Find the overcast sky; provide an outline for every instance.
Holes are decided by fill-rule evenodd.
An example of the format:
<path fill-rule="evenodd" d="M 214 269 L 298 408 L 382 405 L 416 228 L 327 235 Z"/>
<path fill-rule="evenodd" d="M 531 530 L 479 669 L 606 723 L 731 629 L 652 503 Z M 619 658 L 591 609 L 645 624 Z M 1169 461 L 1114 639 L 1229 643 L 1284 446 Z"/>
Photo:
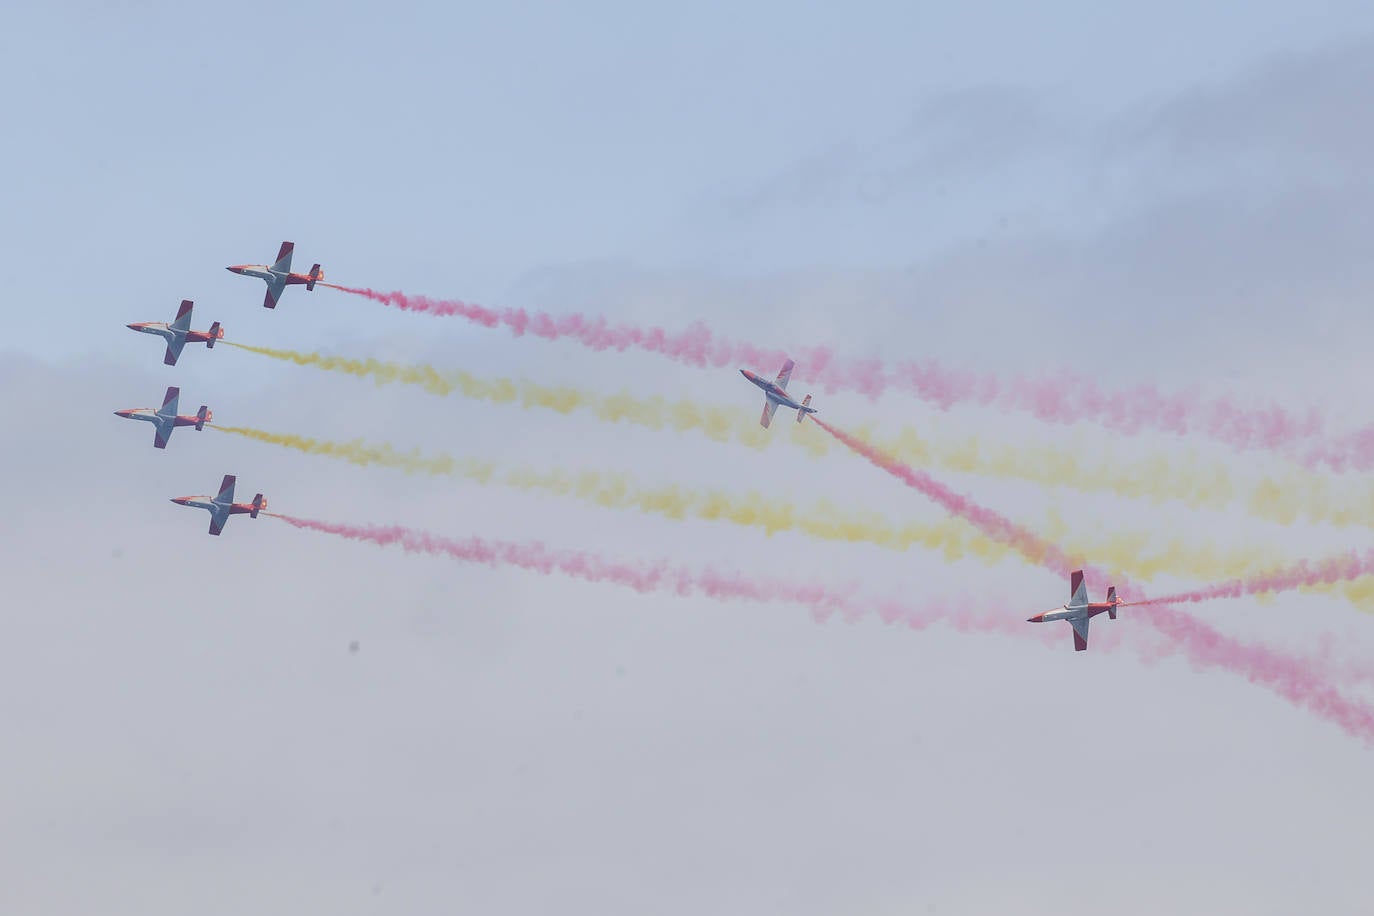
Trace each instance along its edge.
<path fill-rule="evenodd" d="M 9 130 L 0 152 L 0 266 L 9 282 L 0 350 L 0 470 L 6 483 L 0 624 L 0 909 L 7 913 L 1003 913 L 1365 913 L 1373 896 L 1369 744 L 1221 667 L 1193 667 L 1132 613 L 1093 623 L 1093 650 L 1074 654 L 1068 626 L 1005 625 L 1067 600 L 1068 582 L 1021 561 L 858 543 L 594 505 L 580 498 L 332 462 L 210 431 L 181 430 L 158 452 L 150 428 L 111 416 L 181 386 L 183 413 L 208 403 L 218 422 L 496 461 L 511 469 L 626 472 L 636 483 L 833 506 L 899 525 L 944 525 L 941 511 L 857 458 L 795 448 L 790 415 L 779 413 L 770 450 L 318 374 L 230 348 L 189 347 L 174 369 L 127 322 L 170 320 L 183 297 L 238 342 L 404 361 L 757 411 L 761 397 L 734 372 L 688 369 L 644 354 L 601 354 L 390 309 L 328 289 L 290 288 L 275 311 L 261 309 L 262 285 L 222 267 L 271 260 L 283 238 L 338 282 L 682 328 L 698 319 L 729 337 L 790 349 L 825 343 L 848 355 L 939 361 L 997 375 L 1058 372 L 1328 411 L 1335 423 L 1367 423 L 1374 190 L 1374 8 L 1367 3 L 735 4 L 237 4 L 233 9 L 129 0 L 120 4 L 33 3 L 8 12 L 0 46 Z M 219 539 L 167 497 L 212 491 L 225 472 L 291 515 L 532 541 L 640 563 L 662 559 L 947 608 L 949 621 L 920 631 L 868 618 L 818 622 L 805 606 L 691 599 L 416 556 L 236 516 Z M 1128 533 L 1145 556 L 1317 556 L 1370 543 L 1369 526 L 1285 525 L 1248 516 L 1242 501 L 1204 510 L 931 468 L 962 493 L 1078 547 Z M 1293 470 L 1283 460 L 1155 433 L 1128 436 L 968 408 L 942 414 L 913 399 L 834 393 L 816 401 L 831 422 L 1030 449 L 1071 448 L 1086 461 L 1223 463 L 1239 483 Z M 1234 637 L 1330 660 L 1333 685 L 1373 704 L 1374 617 L 1340 594 L 1320 591 L 1190 609 Z M 1122 573 L 1158 592 L 1204 580 L 1173 569 L 1147 576 L 1116 548 Z M 1331 496 L 1368 491 L 1367 477 L 1332 481 Z"/>

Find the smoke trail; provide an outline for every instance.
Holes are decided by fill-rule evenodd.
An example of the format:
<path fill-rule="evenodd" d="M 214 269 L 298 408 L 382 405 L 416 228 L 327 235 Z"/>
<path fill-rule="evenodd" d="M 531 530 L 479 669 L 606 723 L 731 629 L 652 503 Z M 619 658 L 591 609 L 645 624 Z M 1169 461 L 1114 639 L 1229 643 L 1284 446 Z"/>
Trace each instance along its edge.
<path fill-rule="evenodd" d="M 643 593 L 668 591 L 682 596 L 701 595 L 716 599 L 740 599 L 760 602 L 783 601 L 809 606 L 819 621 L 838 613 L 853 621 L 867 614 L 871 608 L 856 597 L 853 587 L 838 589 L 714 570 L 694 571 L 660 561 L 636 564 L 610 561 L 584 551 L 555 550 L 539 542 L 518 543 L 473 537 L 456 539 L 398 526 L 359 525 L 312 520 L 278 513 L 264 512 L 295 527 L 385 546 L 395 545 L 407 552 L 442 556 L 493 567 L 512 566 L 546 575 L 557 573 L 592 582 L 611 583 Z M 872 608 L 886 623 L 901 622 L 918 629 L 950 617 L 950 604 L 933 603 L 921 609 L 898 601 L 871 601 Z M 1015 619 L 1006 615 L 983 615 L 957 623 L 963 628 L 1027 636 L 1025 629 L 1015 626 Z"/>
<path fill-rule="evenodd" d="M 564 414 L 585 410 L 604 422 L 622 422 L 656 430 L 670 428 L 679 431 L 695 430 L 716 441 L 735 440 L 751 447 L 763 448 L 774 438 L 757 424 L 757 417 L 730 409 L 705 407 L 687 400 L 670 401 L 660 397 L 641 398 L 625 393 L 607 396 L 568 386 L 546 386 L 523 380 L 503 378 L 484 379 L 461 370 L 441 370 L 428 364 L 404 364 L 373 359 L 356 359 L 232 343 L 237 348 L 279 360 L 362 378 L 371 378 L 379 385 L 396 383 L 417 386 L 430 393 L 441 396 L 458 394 L 466 398 L 496 404 L 545 409 Z M 824 439 L 813 435 L 793 437 L 809 440 L 809 448 L 824 447 Z"/>
<path fill-rule="evenodd" d="M 813 421 L 821 428 L 861 456 L 924 494 L 952 514 L 965 519 L 994 540 L 1008 545 L 1035 564 L 1066 572 L 1074 562 L 1062 550 L 1020 525 L 959 495 L 924 472 L 916 470 L 891 458 L 872 446 L 812 416 Z"/>
<path fill-rule="evenodd" d="M 1221 464 L 1202 465 L 1194 454 L 1173 461 L 1162 455 L 1124 459 L 1111 455 L 1086 463 L 1077 449 L 990 443 L 973 436 L 932 438 L 909 426 L 882 440 L 861 426 L 853 435 L 903 462 L 939 467 L 945 470 L 1026 481 L 1049 487 L 1067 487 L 1088 492 L 1109 492 L 1125 498 L 1179 501 L 1195 508 L 1220 509 L 1235 501 L 1256 516 L 1287 525 L 1302 517 L 1311 522 L 1374 527 L 1374 486 L 1366 481 L 1333 492 L 1329 478 L 1309 472 L 1266 477 L 1251 485 L 1234 482 L 1230 470 Z M 223 341 L 226 345 L 294 364 L 373 380 L 379 385 L 410 384 L 437 396 L 456 395 L 488 403 L 551 410 L 565 415 L 582 411 L 608 423 L 624 423 L 654 430 L 695 431 L 717 442 L 734 441 L 758 450 L 779 441 L 789 441 L 815 457 L 828 453 L 830 441 L 803 424 L 784 424 L 771 430 L 761 429 L 755 412 L 701 405 L 693 401 L 636 396 L 627 392 L 607 396 L 568 386 L 547 386 L 512 378 L 482 378 L 458 369 L 441 369 L 432 365 L 324 355 Z"/>
<path fill-rule="evenodd" d="M 1134 433 L 1146 427 L 1178 435 L 1201 434 L 1235 447 L 1249 449 L 1307 448 L 1312 438 L 1325 432 L 1325 420 L 1314 407 L 1301 417 L 1276 406 L 1241 408 L 1225 397 L 1206 402 L 1194 393 L 1165 393 L 1148 384 L 1121 391 L 1106 391 L 1093 378 L 1068 376 L 1058 371 L 1053 376 L 999 378 L 988 374 L 950 369 L 934 362 L 887 367 L 880 360 L 843 358 L 824 346 L 799 349 L 794 354 L 806 368 L 806 375 L 825 392 L 853 390 L 875 398 L 892 389 L 911 393 L 943 409 L 966 403 L 1027 413 L 1045 422 L 1062 423 L 1090 420 L 1119 432 Z M 779 364 L 787 357 L 783 351 L 720 338 L 699 322 L 680 332 L 608 322 L 604 317 L 573 313 L 561 315 L 510 308 L 496 309 L 462 301 L 326 284 L 341 291 L 404 310 L 443 316 L 456 316 L 489 328 L 505 327 L 516 336 L 530 335 L 551 340 L 573 340 L 593 350 L 638 350 L 662 355 L 687 365 L 717 368 L 742 365 L 767 366 Z M 1374 432 L 1308 453 L 1308 460 L 1341 469 L 1348 464 L 1363 468 L 1374 465 Z"/>
<path fill-rule="evenodd" d="M 756 528 L 768 534 L 791 530 L 823 540 L 872 544 L 900 551 L 914 547 L 943 553 L 949 560 L 971 555 L 990 565 L 1011 556 L 1013 549 L 956 518 L 928 524 L 894 522 L 877 513 L 848 510 L 823 500 L 808 509 L 754 492 L 740 495 L 716 490 L 700 491 L 677 486 L 643 487 L 629 474 L 588 471 L 574 473 L 503 467 L 495 462 L 459 458 L 443 453 L 423 454 L 417 450 L 400 451 L 387 444 L 370 444 L 362 440 L 334 441 L 236 426 L 216 426 L 216 430 L 305 453 L 343 460 L 361 467 L 387 467 L 405 472 L 452 477 L 575 498 L 608 509 L 628 509 L 678 520 L 690 517 Z M 1118 533 L 1092 542 L 1091 554 L 1119 568 L 1129 568 L 1141 579 L 1168 574 L 1207 581 L 1235 576 L 1279 564 L 1281 555 L 1253 547 L 1224 553 L 1178 542 L 1166 543 L 1154 553 L 1145 553 L 1141 537 Z M 1081 559 L 1090 553 L 1086 544 L 1069 548 L 1067 555 Z"/>
<path fill-rule="evenodd" d="M 1163 634 L 1198 667 L 1220 667 L 1240 674 L 1252 683 L 1265 686 L 1296 705 L 1327 719 L 1351 734 L 1374 744 L 1374 708 L 1350 700 L 1333 689 L 1312 661 L 1283 655 L 1269 648 L 1244 642 L 1223 634 L 1167 605 L 1159 604 L 1141 618 Z M 1067 575 L 1071 565 L 1062 551 L 1030 531 L 952 491 L 925 474 L 908 467 L 820 420 L 817 425 L 878 467 L 890 473 L 997 540 L 1012 546 L 1030 561 L 1061 575 Z M 1122 597 L 1143 603 L 1144 599 L 1129 582 L 1117 583 Z M 1085 572 L 1102 579 L 1102 572 L 1085 566 Z"/>
<path fill-rule="evenodd" d="M 1190 591 L 1132 602 L 1137 605 L 1192 603 L 1215 599 L 1291 590 L 1346 581 L 1374 574 L 1374 551 L 1350 552 L 1318 562 L 1302 560 L 1295 564 L 1246 578 L 1239 578 Z"/>

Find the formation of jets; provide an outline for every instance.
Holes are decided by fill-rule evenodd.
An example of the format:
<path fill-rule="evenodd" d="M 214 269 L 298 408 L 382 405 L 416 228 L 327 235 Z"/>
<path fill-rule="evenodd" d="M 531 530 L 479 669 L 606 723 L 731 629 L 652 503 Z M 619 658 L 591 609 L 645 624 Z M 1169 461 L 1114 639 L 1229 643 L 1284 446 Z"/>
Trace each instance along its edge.
<path fill-rule="evenodd" d="M 1090 602 L 1082 570 L 1071 573 L 1070 600 L 1063 607 L 1031 616 L 1027 622 L 1068 621 L 1073 631 L 1075 651 L 1087 650 L 1090 618 L 1106 612 L 1113 621 L 1122 605 L 1111 586 L 1104 602 Z M 274 310 L 287 286 L 304 285 L 309 292 L 325 277 L 320 264 L 315 262 L 307 275 L 291 272 L 294 243 L 284 240 L 273 265 L 234 265 L 227 268 L 232 273 L 261 279 L 268 285 L 262 306 Z M 161 336 L 167 343 L 163 363 L 175 366 L 186 343 L 203 343 L 210 349 L 225 333 L 217 320 L 205 331 L 190 330 L 194 302 L 183 299 L 173 323 L 147 322 L 128 324 L 132 330 Z M 164 450 L 175 428 L 192 425 L 199 432 L 214 416 L 204 404 L 195 415 L 178 415 L 179 387 L 168 387 L 161 407 L 117 410 L 116 415 L 155 424 L 154 447 Z M 207 510 L 210 514 L 209 534 L 219 536 L 229 518 L 242 513 L 254 518 L 268 506 L 263 494 L 257 493 L 251 503 L 234 503 L 235 475 L 225 475 L 217 495 L 174 497 L 172 503 Z M 818 409 L 811 407 L 810 393 L 798 403 L 786 390 L 796 363 L 787 358 L 772 381 L 747 369 L 740 369 L 741 374 L 766 395 L 759 425 L 768 429 L 779 406 L 795 410 L 798 424 Z"/>
<path fill-rule="evenodd" d="M 186 344 L 204 343 L 208 349 L 225 336 L 220 321 L 214 321 L 206 331 L 191 330 L 194 302 L 188 299 L 182 301 L 173 322 L 139 322 L 126 325 L 134 331 L 160 336 L 167 343 L 163 363 L 175 367 Z M 274 308 L 288 285 L 304 285 L 309 292 L 324 275 L 320 264 L 314 264 L 307 275 L 290 272 L 295 243 L 285 240 L 280 247 L 276 262 L 271 265 L 236 265 L 226 268 L 231 272 L 264 280 L 268 284 L 264 307 Z M 117 416 L 153 423 L 155 428 L 154 447 L 165 450 L 174 429 L 190 425 L 199 431 L 213 421 L 213 412 L 203 404 L 195 415 L 177 414 L 180 391 L 179 387 L 169 386 L 160 408 L 133 408 L 114 411 Z M 219 536 L 230 516 L 242 513 L 254 519 L 268 505 L 262 494 L 256 494 L 251 503 L 233 503 L 235 475 L 225 475 L 217 495 L 176 497 L 170 500 L 176 504 L 206 509 L 211 515 L 209 534 Z"/>

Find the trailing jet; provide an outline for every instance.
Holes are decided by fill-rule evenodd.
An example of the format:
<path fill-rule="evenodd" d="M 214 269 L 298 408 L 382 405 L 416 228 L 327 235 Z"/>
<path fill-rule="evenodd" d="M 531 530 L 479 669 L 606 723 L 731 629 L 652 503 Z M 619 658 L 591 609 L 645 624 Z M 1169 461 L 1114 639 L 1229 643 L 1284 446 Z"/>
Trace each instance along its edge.
<path fill-rule="evenodd" d="M 226 267 L 229 271 L 240 275 L 256 277 L 265 281 L 267 285 L 267 291 L 263 304 L 265 308 L 275 308 L 280 297 L 288 285 L 305 285 L 307 291 L 312 291 L 317 281 L 323 280 L 324 274 L 319 263 L 315 263 L 308 274 L 291 273 L 291 263 L 295 243 L 288 241 L 283 241 L 275 263 L 270 266 L 264 265 L 239 265 Z"/>
<path fill-rule="evenodd" d="M 223 331 L 219 321 L 213 322 L 208 331 L 192 331 L 189 326 L 192 319 L 193 301 L 183 300 L 174 321 L 170 324 L 161 322 L 144 322 L 127 324 L 127 327 L 136 331 L 161 336 L 167 340 L 164 364 L 175 365 L 183 348 L 186 343 L 205 343 L 208 348 L 213 348 L 215 341 L 224 337 Z"/>
<path fill-rule="evenodd" d="M 208 534 L 219 536 L 230 515 L 247 514 L 252 518 L 256 518 L 261 510 L 266 509 L 267 503 L 262 493 L 257 493 L 251 503 L 233 503 L 236 479 L 235 475 L 225 475 L 218 494 L 214 497 L 206 496 L 189 496 L 173 498 L 170 500 L 178 505 L 202 508 L 210 512 L 211 518 Z"/>
<path fill-rule="evenodd" d="M 147 408 L 118 410 L 113 413 L 121 417 L 152 422 L 156 425 L 154 446 L 160 449 L 165 448 L 174 429 L 183 426 L 194 426 L 197 431 L 201 431 L 206 423 L 212 421 L 212 413 L 206 405 L 201 405 L 197 414 L 178 416 L 179 387 L 168 387 L 161 407 L 157 409 Z"/>
<path fill-rule="evenodd" d="M 1090 618 L 1105 612 L 1114 621 L 1117 617 L 1117 610 L 1123 603 L 1117 598 L 1115 586 L 1108 588 L 1105 603 L 1093 603 L 1089 601 L 1082 570 L 1071 572 L 1071 600 L 1060 609 L 1045 612 L 1028 618 L 1028 622 L 1068 621 L 1073 628 L 1075 651 L 1087 650 Z"/>
<path fill-rule="evenodd" d="M 788 358 L 783 365 L 775 380 L 770 381 L 748 370 L 743 369 L 739 370 L 745 378 L 764 391 L 766 399 L 760 421 L 761 427 L 769 428 L 775 411 L 779 405 L 797 410 L 796 420 L 799 424 L 806 414 L 819 412 L 808 406 L 811 400 L 809 393 L 799 404 L 786 393 L 786 388 L 794 366 L 794 361 Z"/>

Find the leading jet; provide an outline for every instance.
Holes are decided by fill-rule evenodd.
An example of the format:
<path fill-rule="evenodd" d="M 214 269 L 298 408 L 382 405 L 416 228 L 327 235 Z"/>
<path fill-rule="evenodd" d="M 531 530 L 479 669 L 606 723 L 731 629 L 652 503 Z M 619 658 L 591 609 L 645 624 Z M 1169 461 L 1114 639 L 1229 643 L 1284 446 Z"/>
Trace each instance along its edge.
<path fill-rule="evenodd" d="M 165 448 L 174 428 L 193 425 L 196 431 L 201 431 L 206 423 L 211 421 L 213 414 L 206 405 L 202 405 L 195 415 L 177 415 L 179 395 L 179 387 L 168 387 L 161 407 L 156 409 L 150 408 L 127 409 L 113 411 L 117 416 L 155 423 L 154 447 L 161 449 Z"/>
<path fill-rule="evenodd" d="M 193 300 L 182 300 L 175 320 L 170 324 L 162 322 L 144 322 L 127 324 L 129 328 L 139 332 L 158 335 L 166 340 L 166 352 L 164 358 L 164 365 L 175 365 L 186 343 L 205 343 L 208 348 L 213 348 L 215 341 L 223 338 L 224 334 L 219 321 L 213 322 L 208 331 L 192 331 L 189 326 L 192 319 Z"/>
<path fill-rule="evenodd" d="M 267 285 L 267 291 L 263 304 L 265 308 L 273 309 L 288 285 L 305 285 L 307 291 L 313 291 L 316 283 L 324 278 L 324 274 L 319 263 L 315 263 L 308 274 L 291 273 L 291 264 L 294 248 L 294 242 L 284 241 L 281 246 L 276 261 L 271 265 L 238 265 L 226 267 L 229 271 L 240 275 L 256 277 L 265 281 Z"/>
<path fill-rule="evenodd" d="M 1044 612 L 1028 618 L 1028 622 L 1068 621 L 1073 628 L 1075 651 L 1085 651 L 1088 647 L 1089 622 L 1092 617 L 1105 612 L 1114 621 L 1117 617 L 1117 610 L 1123 603 L 1117 598 L 1115 586 L 1108 588 L 1105 602 L 1095 603 L 1089 601 L 1083 571 L 1078 570 L 1071 573 L 1071 600 L 1061 608 Z"/>
<path fill-rule="evenodd" d="M 206 509 L 211 515 L 209 534 L 219 536 L 230 516 L 238 514 L 247 514 L 252 518 L 256 518 L 259 512 L 267 507 L 267 502 L 261 493 L 256 494 L 251 503 L 233 503 L 236 479 L 235 475 L 224 475 L 218 495 L 214 496 L 188 496 L 172 498 L 171 501 L 179 505 Z"/>
<path fill-rule="evenodd" d="M 764 391 L 766 399 L 759 425 L 765 428 L 769 427 L 775 411 L 779 405 L 797 410 L 796 420 L 800 423 L 806 414 L 819 412 L 808 406 L 812 398 L 809 394 L 799 403 L 792 399 L 785 391 L 795 364 L 793 360 L 787 358 L 775 380 L 770 381 L 749 370 L 741 369 L 741 374 L 752 383 Z"/>

